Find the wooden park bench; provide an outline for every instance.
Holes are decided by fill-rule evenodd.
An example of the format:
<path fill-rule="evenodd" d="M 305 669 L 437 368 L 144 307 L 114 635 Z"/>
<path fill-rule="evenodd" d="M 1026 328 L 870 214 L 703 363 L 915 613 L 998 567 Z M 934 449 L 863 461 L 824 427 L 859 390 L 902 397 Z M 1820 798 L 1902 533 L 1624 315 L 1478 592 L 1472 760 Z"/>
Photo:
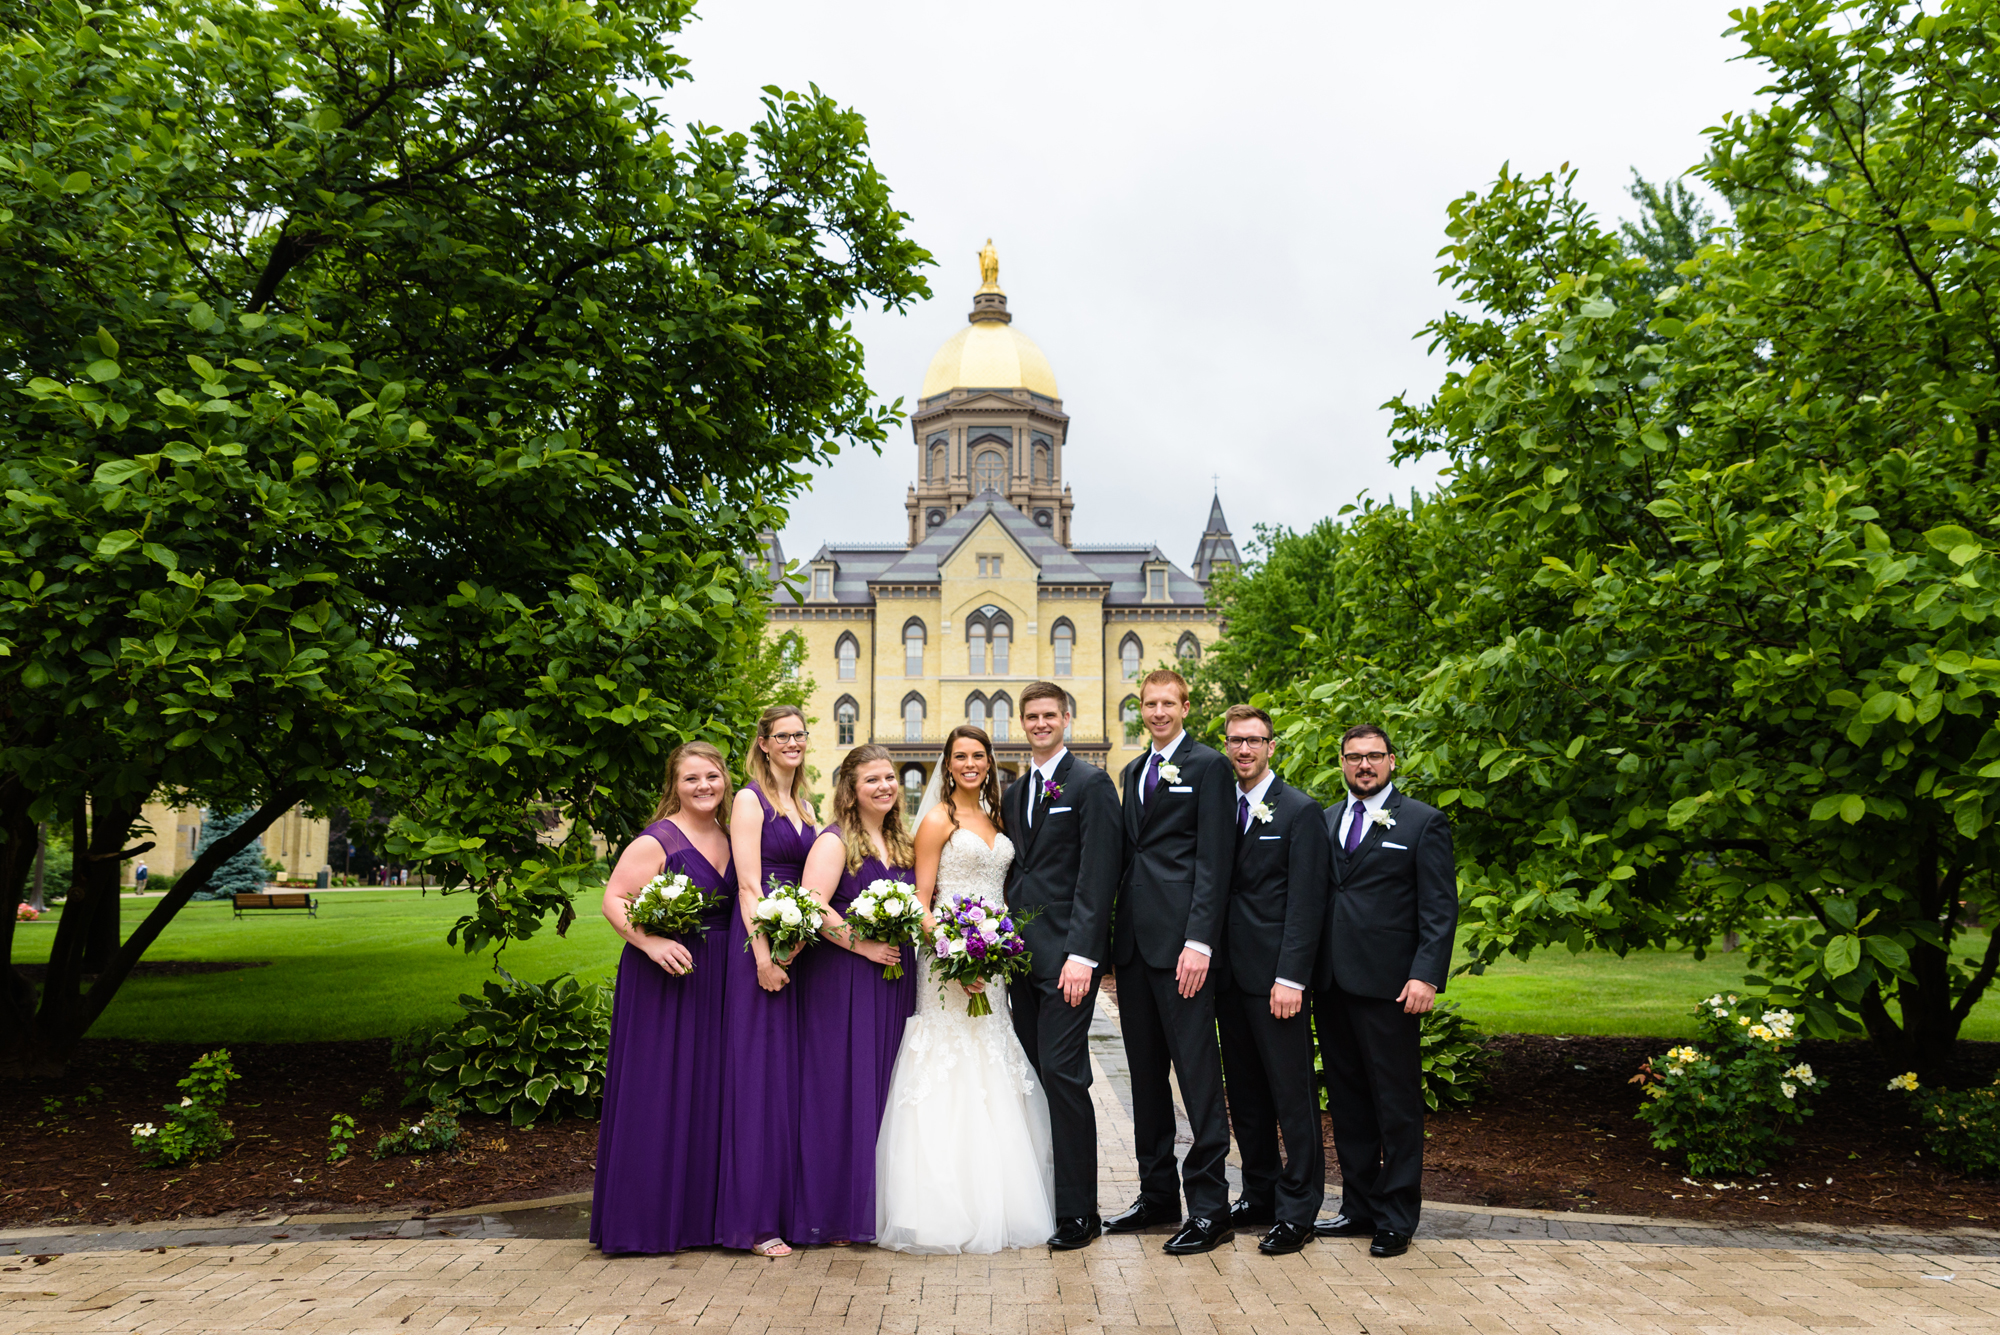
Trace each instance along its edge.
<path fill-rule="evenodd" d="M 317 901 L 311 895 L 301 892 L 287 893 L 262 893 L 252 894 L 240 893 L 234 896 L 234 916 L 240 918 L 246 910 L 302 911 L 313 917 L 317 917 Z"/>

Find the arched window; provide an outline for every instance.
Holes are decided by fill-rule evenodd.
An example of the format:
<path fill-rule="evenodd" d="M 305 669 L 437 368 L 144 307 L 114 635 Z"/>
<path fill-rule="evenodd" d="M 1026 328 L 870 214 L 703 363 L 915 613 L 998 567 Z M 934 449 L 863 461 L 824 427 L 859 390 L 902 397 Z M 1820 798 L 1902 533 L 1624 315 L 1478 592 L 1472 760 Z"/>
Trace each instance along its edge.
<path fill-rule="evenodd" d="M 852 634 L 843 633 L 836 645 L 836 652 L 838 667 L 838 680 L 855 680 L 858 655 L 858 642 Z"/>
<path fill-rule="evenodd" d="M 987 670 L 987 628 L 983 621 L 968 626 L 969 653 L 969 674 L 974 675 L 985 675 Z"/>
<path fill-rule="evenodd" d="M 1066 708 L 1070 721 L 1065 723 L 1063 736 L 1065 741 L 1071 740 L 1074 721 L 1078 711 L 1074 696 L 1065 691 L 1065 700 Z"/>
<path fill-rule="evenodd" d="M 1011 627 L 1003 621 L 992 625 L 991 630 L 992 660 L 992 675 L 1008 675 L 1010 668 L 1010 647 Z"/>
<path fill-rule="evenodd" d="M 923 733 L 926 711 L 922 696 L 912 693 L 905 697 L 902 707 L 905 738 L 905 742 L 919 742 L 923 740 Z"/>
<path fill-rule="evenodd" d="M 1005 675 L 1010 671 L 1009 656 L 1012 627 L 1010 616 L 996 605 L 986 604 L 964 618 L 969 647 L 969 671 L 971 675 Z M 990 645 L 992 658 L 987 657 Z"/>
<path fill-rule="evenodd" d="M 1066 677 L 1072 674 L 1075 632 L 1072 626 L 1065 618 L 1057 622 L 1052 631 L 1053 661 L 1053 676 Z"/>
<path fill-rule="evenodd" d="M 904 810 L 906 818 L 914 818 L 921 800 L 927 777 L 922 767 L 913 765 L 906 768 L 902 776 Z"/>
<path fill-rule="evenodd" d="M 996 492 L 1003 489 L 1005 477 L 1005 458 L 998 450 L 982 450 L 976 457 L 974 468 L 974 494 L 990 490 Z"/>
<path fill-rule="evenodd" d="M 1128 633 L 1123 639 L 1120 646 L 1120 657 L 1122 676 L 1124 680 L 1135 680 L 1139 675 L 1143 649 L 1142 645 L 1136 634 Z"/>
<path fill-rule="evenodd" d="M 990 734 L 995 742 L 1008 742 L 1011 717 L 1011 702 L 1005 694 L 997 694 L 990 703 Z"/>
<path fill-rule="evenodd" d="M 856 738 L 856 727 L 858 720 L 858 706 L 851 697 L 842 697 L 835 706 L 835 713 L 837 744 L 843 746 L 854 746 Z"/>
<path fill-rule="evenodd" d="M 1045 483 L 1051 480 L 1050 452 L 1047 446 L 1036 445 L 1033 455 L 1033 480 L 1039 483 Z"/>
<path fill-rule="evenodd" d="M 972 725 L 985 728 L 987 719 L 987 702 L 983 694 L 975 692 L 966 699 L 966 719 Z"/>
<path fill-rule="evenodd" d="M 928 479 L 934 481 L 943 480 L 946 474 L 946 446 L 942 443 L 933 443 L 929 450 L 929 464 Z"/>
<path fill-rule="evenodd" d="M 1182 634 L 1177 644 L 1176 654 L 1180 659 L 1192 661 L 1197 660 L 1201 657 L 1201 646 L 1198 638 L 1190 631 Z"/>
<path fill-rule="evenodd" d="M 1128 696 L 1119 704 L 1119 719 L 1122 724 L 1127 725 L 1128 729 L 1140 722 L 1140 707 L 1138 699 L 1133 696 Z"/>
<path fill-rule="evenodd" d="M 913 618 L 906 622 L 903 633 L 906 660 L 905 675 L 909 677 L 920 677 L 924 675 L 924 653 L 926 638 L 925 629 L 921 621 Z"/>

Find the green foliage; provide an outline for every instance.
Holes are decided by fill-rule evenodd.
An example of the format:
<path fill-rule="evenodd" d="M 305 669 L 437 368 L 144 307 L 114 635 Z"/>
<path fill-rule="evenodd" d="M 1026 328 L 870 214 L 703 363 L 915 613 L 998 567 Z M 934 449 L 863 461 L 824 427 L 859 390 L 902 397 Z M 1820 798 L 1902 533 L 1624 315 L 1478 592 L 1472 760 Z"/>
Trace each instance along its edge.
<path fill-rule="evenodd" d="M 1432 1113 L 1456 1106 L 1467 1106 L 1474 1102 L 1485 1086 L 1491 1055 L 1478 1023 L 1461 1014 L 1459 1003 L 1441 1003 L 1423 1015 L 1420 1030 L 1420 1051 L 1425 1102 Z"/>
<path fill-rule="evenodd" d="M 458 1021 L 437 1019 L 409 1026 L 391 1040 L 391 1068 L 402 1081 L 404 1091 L 399 1106 L 410 1107 L 426 1103 L 433 1079 L 426 1066 L 431 1054 L 439 1048 L 441 1039 Z"/>
<path fill-rule="evenodd" d="M 842 445 L 879 445 L 899 408 L 873 403 L 847 313 L 873 299 L 895 309 L 924 294 L 918 249 L 871 161 L 864 121 L 821 94 L 769 90 L 757 123 L 739 134 L 669 115 L 687 64 L 670 46 L 689 12 L 686 0 L 425 7 L 310 0 L 118 0 L 88 9 L 54 0 L 23 12 L 0 51 L 0 453 L 0 698 L 0 849 L 47 817 L 81 832 L 78 866 L 111 868 L 63 930 L 41 1012 L 0 1026 L 9 1044 L 66 1052 L 153 939 L 219 862 L 300 801 L 324 811 L 370 801 L 392 813 L 382 851 L 472 896 L 453 940 L 474 951 L 568 922 L 570 897 L 590 880 L 594 834 L 620 841 L 645 820 L 668 749 L 696 736 L 732 742 L 765 699 L 760 531 Z M 256 807 L 241 841 L 195 863 L 130 939 L 115 940 L 115 872 L 142 801 L 157 791 L 220 809 Z M 82 995 L 84 940 L 112 960 Z M 0 895 L 18 894 L 18 860 L 0 853 Z"/>
<path fill-rule="evenodd" d="M 376 1159 L 405 1155 L 420 1155 L 442 1152 L 453 1148 L 461 1137 L 462 1129 L 456 1116 L 460 1109 L 457 1101 L 448 1101 L 433 1107 L 422 1117 L 381 1136 L 371 1156 Z"/>
<path fill-rule="evenodd" d="M 226 1050 L 216 1050 L 197 1059 L 179 1085 L 183 1095 L 177 1104 L 162 1105 L 169 1116 L 164 1127 L 142 1122 L 132 1128 L 132 1145 L 152 1166 L 169 1167 L 213 1156 L 234 1138 L 230 1123 L 220 1116 L 229 1083 L 239 1078 Z"/>
<path fill-rule="evenodd" d="M 190 898 L 199 901 L 230 898 L 239 893 L 258 893 L 264 889 L 269 879 L 262 839 L 256 838 L 224 861 L 210 873 L 203 888 L 194 892 Z M 212 811 L 203 819 L 197 854 L 210 848 L 215 842 L 237 829 L 256 813 L 252 807 L 231 812 Z"/>
<path fill-rule="evenodd" d="M 352 1149 L 352 1143 L 356 1136 L 354 1119 L 348 1114 L 334 1114 L 329 1129 L 326 1162 L 332 1165 L 348 1157 Z"/>
<path fill-rule="evenodd" d="M 1198 732 L 1205 724 L 1213 731 L 1225 709 L 1260 692 L 1278 690 L 1317 666 L 1316 643 L 1337 634 L 1335 622 L 1342 605 L 1329 588 L 1343 532 L 1333 520 L 1323 520 L 1302 534 L 1279 526 L 1259 524 L 1246 548 L 1249 563 L 1241 569 L 1222 567 L 1212 581 L 1209 598 L 1228 630 L 1188 672 Z M 1301 642 L 1302 630 L 1312 637 Z"/>
<path fill-rule="evenodd" d="M 2000 108 L 2000 54 L 1973 6 L 1935 16 L 1876 1 L 1850 5 L 1793 0 L 1737 12 L 1737 34 L 1771 73 L 1771 103 L 1718 124 L 1700 176 L 1734 205 L 1734 218 L 1649 295 L 1650 262 L 1589 216 L 1565 177 L 1513 175 L 1452 204 L 1442 272 L 1459 304 L 1426 330 L 1452 366 L 1433 398 L 1395 402 L 1397 458 L 1443 455 L 1446 485 L 1410 511 L 1370 506 L 1345 519 L 1330 585 L 1343 604 L 1310 676 L 1278 696 L 1284 772 L 1324 796 L 1338 780 L 1332 756 L 1341 725 L 1383 715 L 1400 747 L 1407 786 L 1455 814 L 1471 968 L 1553 944 L 1617 952 L 1741 933 L 1768 995 L 1821 1037 L 1865 1031 L 1898 1066 L 1937 1070 L 2000 964 L 2000 942 L 1969 965 L 1951 951 L 1969 915 L 2000 917 L 1994 824 L 2000 809 L 2000 506 L 1991 438 L 2000 419 L 2000 255 L 1991 205 L 2000 175 L 1985 127 Z"/>
<path fill-rule="evenodd" d="M 555 1121 L 566 1115 L 596 1117 L 601 1103 L 609 1028 L 609 990 L 601 984 L 583 983 L 569 974 L 538 984 L 507 978 L 505 982 L 486 982 L 482 996 L 460 995 L 464 1018 L 438 1036 L 423 1068 L 432 1079 L 426 1096 L 439 1108 L 457 1099 L 487 1115 L 506 1115 L 517 1128 L 544 1117 Z"/>
<path fill-rule="evenodd" d="M 1806 1063 L 1793 1061 L 1796 1017 L 1784 1010 L 1762 1011 L 1753 1001 L 1732 994 L 1712 996 L 1694 1007 L 1701 1038 L 1709 1050 L 1683 1045 L 1647 1062 L 1634 1080 L 1647 1096 L 1636 1116 L 1650 1127 L 1653 1145 L 1664 1152 L 1679 1151 L 1695 1175 L 1730 1176 L 1761 1172 L 1780 1149 L 1793 1143 L 1784 1131 L 1811 1115 L 1809 1100 L 1823 1086 Z"/>
<path fill-rule="evenodd" d="M 1911 1089 L 1912 1099 L 1925 1126 L 1925 1148 L 1936 1160 L 1959 1172 L 1982 1178 L 2000 1177 L 2000 1077 L 1991 1084 L 1962 1091 Z"/>

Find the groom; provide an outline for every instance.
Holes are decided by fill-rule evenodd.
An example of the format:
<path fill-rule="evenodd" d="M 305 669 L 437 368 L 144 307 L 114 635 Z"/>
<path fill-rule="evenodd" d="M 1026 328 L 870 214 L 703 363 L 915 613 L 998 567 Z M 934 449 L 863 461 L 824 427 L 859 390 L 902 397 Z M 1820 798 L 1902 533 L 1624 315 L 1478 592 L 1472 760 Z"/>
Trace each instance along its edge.
<path fill-rule="evenodd" d="M 1108 774 L 1068 752 L 1062 738 L 1071 720 L 1066 692 L 1050 682 L 1035 682 L 1020 693 L 1021 724 L 1031 746 L 1032 768 L 1008 787 L 1002 803 L 1005 828 L 1017 849 L 1005 885 L 1008 908 L 1034 912 L 1021 929 L 1031 956 L 1029 976 L 1010 984 L 1010 1002 L 1016 1034 L 1044 1087 L 1049 1105 L 1053 1145 L 1056 1230 L 1048 1244 L 1055 1250 L 1085 1248 L 1102 1232 L 1097 1200 L 1097 1128 L 1089 1090 L 1091 1078 L 1087 1040 L 1102 963 L 1109 951 L 1113 907 L 1121 869 L 1122 840 L 1117 796 Z"/>

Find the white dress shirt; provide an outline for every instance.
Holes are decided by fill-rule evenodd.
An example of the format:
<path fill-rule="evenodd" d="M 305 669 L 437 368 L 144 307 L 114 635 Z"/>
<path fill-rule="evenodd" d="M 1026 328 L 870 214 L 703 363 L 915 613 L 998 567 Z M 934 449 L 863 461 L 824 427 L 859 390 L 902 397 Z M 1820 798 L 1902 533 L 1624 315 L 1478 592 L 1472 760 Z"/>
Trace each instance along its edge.
<path fill-rule="evenodd" d="M 1343 812 L 1336 839 L 1336 852 L 1346 848 L 1351 825 L 1355 817 L 1353 808 L 1356 798 L 1347 791 L 1344 795 Z M 1393 782 L 1385 784 L 1378 792 L 1364 799 L 1359 799 L 1370 816 L 1383 807 L 1389 794 L 1393 791 Z"/>
<path fill-rule="evenodd" d="M 1056 770 L 1067 753 L 1067 747 L 1059 747 L 1046 763 L 1031 766 L 1027 779 L 1033 786 L 1028 795 L 1026 820 L 1032 829 L 1033 813 L 1044 783 L 1054 780 Z M 1079 955 L 1071 954 L 1067 958 L 1093 970 L 1098 967 L 1097 962 Z"/>
<path fill-rule="evenodd" d="M 1239 788 L 1241 795 L 1248 799 L 1249 808 L 1253 809 L 1261 803 L 1275 780 L 1275 773 L 1267 768 L 1259 782 L 1251 788 L 1246 790 Z M 1277 977 L 1273 980 L 1278 984 L 1300 992 L 1306 991 L 1304 985 L 1286 978 Z M 1248 833 L 1255 823 L 1254 815 L 1247 817 L 1242 832 Z"/>

